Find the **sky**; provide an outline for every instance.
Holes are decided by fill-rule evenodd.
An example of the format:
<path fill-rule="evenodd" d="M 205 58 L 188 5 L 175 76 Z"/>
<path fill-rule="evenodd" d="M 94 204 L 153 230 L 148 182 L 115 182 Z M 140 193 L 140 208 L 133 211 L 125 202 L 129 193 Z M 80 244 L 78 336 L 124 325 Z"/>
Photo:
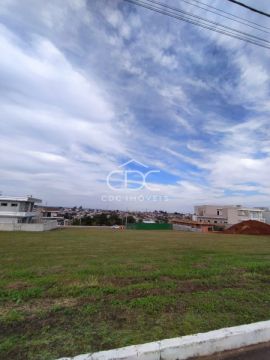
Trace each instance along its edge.
<path fill-rule="evenodd" d="M 270 206 L 270 85 L 270 50 L 262 48 L 152 12 L 121 0 L 50 0 L 46 1 L 26 0 L 1 0 L 0 17 L 0 190 L 3 195 L 31 195 L 41 198 L 46 205 L 73 206 L 108 209 L 192 211 L 194 204 L 242 204 L 246 206 Z M 268 39 L 269 35 L 206 12 L 179 0 L 163 1 L 168 4 Z M 207 3 L 270 28 L 270 20 L 224 0 L 213 1 L 203 0 Z M 262 10 L 270 12 L 269 0 L 261 0 L 256 6 Z M 252 0 L 244 0 L 246 4 L 254 5 Z"/>

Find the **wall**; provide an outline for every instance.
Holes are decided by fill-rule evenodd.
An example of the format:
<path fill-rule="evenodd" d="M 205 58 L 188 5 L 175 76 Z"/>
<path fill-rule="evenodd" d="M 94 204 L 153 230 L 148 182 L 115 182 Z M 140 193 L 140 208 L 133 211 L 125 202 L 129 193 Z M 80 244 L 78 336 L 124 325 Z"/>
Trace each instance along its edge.
<path fill-rule="evenodd" d="M 256 220 L 258 221 L 265 222 L 264 214 L 263 212 L 253 211 L 252 210 L 252 209 L 234 208 L 236 209 L 229 209 L 228 216 L 228 224 L 233 225 L 239 223 L 243 221 L 250 220 Z"/>
<path fill-rule="evenodd" d="M 17 212 L 18 210 L 18 206 L 19 204 L 15 201 L 11 201 L 1 200 L 0 203 L 0 212 Z M 8 204 L 6 205 L 8 206 L 3 206 L 2 203 Z M 12 204 L 17 204 L 17 206 L 12 206 Z"/>
<path fill-rule="evenodd" d="M 218 217 L 222 218 L 226 216 L 226 211 L 224 210 L 228 208 L 228 206 L 207 205 L 202 205 L 200 206 L 196 206 L 194 207 L 195 213 L 198 216 L 214 217 Z M 220 212 L 220 214 L 218 216 L 217 213 L 218 209 Z"/>
<path fill-rule="evenodd" d="M 207 222 L 211 223 L 222 224 L 226 224 L 227 222 L 228 213 L 231 209 L 231 207 L 229 206 L 225 206 L 207 205 L 204 205 L 200 206 L 195 206 L 194 208 L 196 216 L 193 218 L 197 221 Z"/>
<path fill-rule="evenodd" d="M 264 211 L 263 213 L 263 217 L 266 223 L 270 224 L 270 211 Z"/>
<path fill-rule="evenodd" d="M 14 217 L 1 217 L 0 215 L 0 224 L 12 224 L 17 223 L 17 218 L 14 219 Z"/>
<path fill-rule="evenodd" d="M 192 228 L 190 225 L 174 224 L 173 225 L 173 230 L 183 231 L 190 232 L 201 232 L 203 231 L 199 228 L 194 228 L 196 227 Z"/>
<path fill-rule="evenodd" d="M 57 221 L 49 221 L 51 222 L 41 223 L 21 223 L 13 224 L 5 223 L 7 224 L 0 223 L 0 231 L 26 231 L 39 232 L 46 231 L 58 228 Z"/>

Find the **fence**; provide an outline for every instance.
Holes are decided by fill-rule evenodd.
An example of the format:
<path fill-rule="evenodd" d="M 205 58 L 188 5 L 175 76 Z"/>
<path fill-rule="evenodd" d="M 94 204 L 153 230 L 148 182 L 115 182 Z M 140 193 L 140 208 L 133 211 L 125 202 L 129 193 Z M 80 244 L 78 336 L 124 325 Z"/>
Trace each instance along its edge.
<path fill-rule="evenodd" d="M 136 223 L 134 224 L 127 224 L 127 229 L 138 230 L 172 230 L 172 224 L 164 223 Z"/>

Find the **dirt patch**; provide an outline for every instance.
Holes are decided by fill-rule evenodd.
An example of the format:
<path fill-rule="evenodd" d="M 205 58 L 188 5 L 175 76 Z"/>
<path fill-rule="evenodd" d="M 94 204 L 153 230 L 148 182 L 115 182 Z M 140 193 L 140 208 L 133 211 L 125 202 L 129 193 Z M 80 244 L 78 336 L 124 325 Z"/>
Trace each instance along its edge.
<path fill-rule="evenodd" d="M 160 281 L 165 282 L 169 282 L 173 280 L 177 279 L 177 276 L 171 276 L 163 275 L 159 277 Z"/>
<path fill-rule="evenodd" d="M 77 280 L 69 280 L 62 282 L 70 287 L 84 288 L 89 287 L 93 287 L 97 288 L 101 286 L 99 277 L 93 276 L 92 276 L 85 279 Z"/>
<path fill-rule="evenodd" d="M 2 305 L 0 308 L 0 314 L 3 315 L 7 314 L 9 311 L 14 310 L 21 311 L 27 314 L 35 314 L 39 312 L 40 311 L 48 311 L 52 309 L 57 306 L 67 308 L 76 306 L 78 303 L 78 299 L 70 298 L 63 298 L 55 299 L 45 298 L 47 299 L 43 299 L 33 300 L 23 304 L 5 303 L 3 307 Z"/>
<path fill-rule="evenodd" d="M 142 270 L 145 271 L 152 271 L 156 270 L 156 267 L 154 265 L 146 264 L 142 266 Z"/>
<path fill-rule="evenodd" d="M 184 281 L 180 281 L 177 283 L 175 288 L 158 287 L 148 288 L 149 289 L 141 288 L 136 288 L 130 289 L 127 293 L 117 294 L 117 300 L 122 301 L 128 301 L 140 298 L 151 296 L 176 296 L 180 294 L 186 293 L 201 292 L 206 292 L 210 290 L 216 291 L 228 288 L 240 288 L 243 286 L 240 282 L 238 283 L 222 285 L 214 284 L 216 285 L 210 284 L 211 285 L 197 283 L 190 280 L 186 280 Z M 109 294 L 103 297 L 110 301 L 115 300 L 116 298 L 115 294 Z"/>
<path fill-rule="evenodd" d="M 48 326 L 56 326 L 54 327 L 61 326 L 61 322 L 66 321 L 65 319 L 63 320 L 62 314 L 52 312 L 52 313 L 47 314 L 46 318 L 40 318 L 34 314 L 32 316 L 28 317 L 22 321 L 13 321 L 10 323 L 2 323 L 0 327 L 0 336 L 8 336 L 12 335 L 13 336 L 18 334 L 22 334 L 39 332 L 43 327 Z"/>
<path fill-rule="evenodd" d="M 192 268 L 197 269 L 207 269 L 208 267 L 208 265 L 204 263 L 195 263 L 197 264 L 193 264 L 192 267 Z"/>
<path fill-rule="evenodd" d="M 223 232 L 223 233 L 228 234 L 234 234 L 255 235 L 270 235 L 270 225 L 263 223 L 259 221 L 251 220 L 247 220 L 249 221 L 244 221 L 238 224 L 236 224 L 231 227 Z"/>
<path fill-rule="evenodd" d="M 22 281 L 17 281 L 12 283 L 11 283 L 6 286 L 6 289 L 11 290 L 21 290 L 32 287 L 27 283 Z"/>
<path fill-rule="evenodd" d="M 140 278 L 132 277 L 112 277 L 107 280 L 107 284 L 105 278 L 103 284 L 116 286 L 119 287 L 124 287 L 130 285 L 140 284 L 144 279 Z"/>
<path fill-rule="evenodd" d="M 220 286 L 212 286 L 214 285 L 208 286 L 204 284 L 200 284 L 192 282 L 192 281 L 187 280 L 180 283 L 177 288 L 179 292 L 183 292 L 185 293 L 201 291 L 207 291 L 210 289 L 216 289 L 214 290 L 221 288 Z"/>
<path fill-rule="evenodd" d="M 38 271 L 36 273 L 37 276 L 41 276 L 48 275 L 58 274 L 66 270 L 65 269 L 63 266 L 52 266 L 50 267 L 42 268 L 38 269 Z"/>

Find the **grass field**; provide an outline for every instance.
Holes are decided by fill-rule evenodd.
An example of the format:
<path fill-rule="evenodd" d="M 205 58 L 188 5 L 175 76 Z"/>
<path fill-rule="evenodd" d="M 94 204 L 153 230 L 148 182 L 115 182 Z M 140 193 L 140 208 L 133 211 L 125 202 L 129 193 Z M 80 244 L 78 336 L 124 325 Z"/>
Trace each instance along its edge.
<path fill-rule="evenodd" d="M 183 233 L 170 231 L 119 231 L 84 229 L 67 229 L 44 233 L 0 233 L 0 359 L 10 359 L 45 360 L 134 344 L 211 330 L 270 318 L 270 237 L 263 237 L 235 235 Z"/>

